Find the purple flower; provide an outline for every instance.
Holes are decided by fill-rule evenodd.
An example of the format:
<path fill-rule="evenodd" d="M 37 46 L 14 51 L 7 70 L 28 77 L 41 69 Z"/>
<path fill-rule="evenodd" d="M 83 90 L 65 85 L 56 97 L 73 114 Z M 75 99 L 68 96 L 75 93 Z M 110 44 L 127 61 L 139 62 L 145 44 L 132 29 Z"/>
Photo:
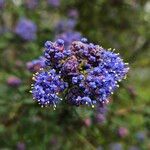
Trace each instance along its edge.
<path fill-rule="evenodd" d="M 67 31 L 69 32 L 65 32 L 56 36 L 56 40 L 57 39 L 59 38 L 64 40 L 64 44 L 66 48 L 67 47 L 74 41 L 80 40 L 81 38 L 81 33 L 73 31 Z"/>
<path fill-rule="evenodd" d="M 106 121 L 106 116 L 103 114 L 98 113 L 96 116 L 96 122 L 101 125 L 105 123 Z"/>
<path fill-rule="evenodd" d="M 57 103 L 59 103 L 61 101 L 61 97 L 59 96 L 60 92 L 62 92 L 67 86 L 67 84 L 61 79 L 59 74 L 56 73 L 56 70 L 52 69 L 53 70 L 46 71 L 42 71 L 38 73 L 37 73 L 33 76 L 33 80 L 36 82 L 33 84 L 32 91 L 33 97 L 42 107 L 44 106 L 53 105 L 54 109 L 55 108 Z"/>
<path fill-rule="evenodd" d="M 37 26 L 31 21 L 27 19 L 23 19 L 19 20 L 16 26 L 16 27 L 15 31 L 17 35 L 18 35 L 23 39 L 29 41 L 35 40 L 36 38 Z"/>
<path fill-rule="evenodd" d="M 129 69 L 127 64 L 123 62 L 119 55 L 114 53 L 115 52 L 108 51 L 99 46 L 92 43 L 88 43 L 87 39 L 83 38 L 81 41 L 77 41 L 69 42 L 67 47 L 65 44 L 65 41 L 61 39 L 56 40 L 55 42 L 47 41 L 45 44 L 44 58 L 45 58 L 45 71 L 39 74 L 39 78 L 36 78 L 36 81 L 33 87 L 35 89 L 33 97 L 38 100 L 41 105 L 47 105 L 55 103 L 58 103 L 59 99 L 55 91 L 53 94 L 57 97 L 52 99 L 52 98 L 44 94 L 48 95 L 52 93 L 51 90 L 49 81 L 43 79 L 45 78 L 47 79 L 52 75 L 46 71 L 47 68 L 55 69 L 55 75 L 59 77 L 59 81 L 64 82 L 61 84 L 67 84 L 68 88 L 65 91 L 65 97 L 62 97 L 67 103 L 78 106 L 82 105 L 86 105 L 94 107 L 94 105 L 100 106 L 103 105 L 109 101 L 109 98 L 114 91 L 119 87 L 118 83 L 125 77 Z M 105 120 L 105 113 L 102 112 L 103 108 L 101 108 L 97 114 L 97 120 L 101 121 Z M 41 84 L 41 79 L 45 81 L 47 86 L 39 85 L 39 79 Z M 59 82 L 58 86 L 54 84 L 53 88 L 60 89 L 57 87 L 61 87 Z"/>
<path fill-rule="evenodd" d="M 4 8 L 5 2 L 5 0 L 0 0 L 0 9 Z"/>
<path fill-rule="evenodd" d="M 124 127 L 119 127 L 118 131 L 118 135 L 122 138 L 126 137 L 129 133 L 128 129 Z"/>
<path fill-rule="evenodd" d="M 21 142 L 20 141 L 17 145 L 17 150 L 25 150 L 26 148 L 25 144 Z"/>
<path fill-rule="evenodd" d="M 102 123 L 103 125 L 106 121 L 106 120 L 107 110 L 108 112 L 107 106 L 103 104 L 104 105 L 97 105 L 95 115 L 94 114 L 95 120 L 96 122 L 101 125 Z"/>
<path fill-rule="evenodd" d="M 68 16 L 73 19 L 77 19 L 79 14 L 78 15 L 78 11 L 75 9 L 70 9 L 68 13 Z"/>
<path fill-rule="evenodd" d="M 55 28 L 56 34 L 64 33 L 65 32 L 69 31 L 73 31 L 73 30 L 75 27 L 77 22 L 75 21 L 77 20 L 72 19 L 68 19 L 66 20 L 61 20 L 56 24 Z"/>
<path fill-rule="evenodd" d="M 9 78 L 8 76 L 7 83 L 8 85 L 14 87 L 18 87 L 21 83 L 22 82 L 20 78 L 14 76 L 10 76 Z"/>
<path fill-rule="evenodd" d="M 68 58 L 64 63 L 61 70 L 61 71 L 64 76 L 68 75 L 66 76 L 76 74 L 78 73 L 78 65 L 79 65 L 76 57 L 72 56 Z"/>
<path fill-rule="evenodd" d="M 60 68 L 61 66 L 61 62 L 64 57 L 65 57 L 64 52 L 64 41 L 60 39 L 57 40 L 57 41 L 53 43 L 54 42 L 48 41 L 45 43 L 45 49 L 44 56 L 46 60 L 45 59 L 45 63 L 47 66 L 51 66 L 56 69 L 56 68 Z"/>
<path fill-rule="evenodd" d="M 48 4 L 49 4 L 53 7 L 59 7 L 60 5 L 60 0 L 47 0 Z"/>
<path fill-rule="evenodd" d="M 38 72 L 40 69 L 45 67 L 45 58 L 41 56 L 42 57 L 38 57 L 40 58 L 29 62 L 27 62 L 26 66 L 29 71 L 34 72 Z"/>
<path fill-rule="evenodd" d="M 29 9 L 33 9 L 37 7 L 39 2 L 39 0 L 25 0 L 25 6 Z"/>
<path fill-rule="evenodd" d="M 73 52 L 77 59 L 82 65 L 78 65 L 80 66 L 79 70 L 84 70 L 85 74 L 86 72 L 86 77 L 82 80 L 78 86 L 82 89 L 82 91 L 87 97 L 87 95 L 93 100 L 90 102 L 94 102 L 102 103 L 107 102 L 109 97 L 118 86 L 117 82 L 121 81 L 127 73 L 128 69 L 127 65 L 123 63 L 122 59 L 116 54 L 112 52 L 104 50 L 104 49 L 96 45 L 92 44 L 85 44 L 77 41 L 72 43 L 72 47 L 70 48 Z M 88 63 L 90 68 L 86 68 Z M 94 57 L 96 59 L 91 59 L 92 56 L 92 58 Z"/>

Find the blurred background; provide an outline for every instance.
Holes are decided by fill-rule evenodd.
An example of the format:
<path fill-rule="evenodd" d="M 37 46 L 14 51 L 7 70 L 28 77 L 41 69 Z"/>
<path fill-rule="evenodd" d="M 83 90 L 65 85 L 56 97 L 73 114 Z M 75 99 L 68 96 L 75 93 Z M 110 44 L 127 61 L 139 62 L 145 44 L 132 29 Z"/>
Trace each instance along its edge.
<path fill-rule="evenodd" d="M 0 0 L 0 150 L 10 150 L 14 149 L 21 150 L 71 150 L 146 150 L 150 149 L 150 100 L 150 67 L 150 11 L 150 1 L 146 0 L 78 0 Z M 30 89 L 32 74 L 37 71 L 42 64 L 42 58 L 39 57 L 42 55 L 45 41 L 49 40 L 54 41 L 59 37 L 63 38 L 67 43 L 84 37 L 88 38 L 91 42 L 97 43 L 107 49 L 112 48 L 116 48 L 116 53 L 120 53 L 125 62 L 129 62 L 130 70 L 128 74 L 127 79 L 123 81 L 119 88 L 111 98 L 110 104 L 99 110 L 85 107 L 74 107 L 59 105 L 55 111 L 51 108 L 42 108 L 32 100 L 32 95 L 29 93 Z"/>

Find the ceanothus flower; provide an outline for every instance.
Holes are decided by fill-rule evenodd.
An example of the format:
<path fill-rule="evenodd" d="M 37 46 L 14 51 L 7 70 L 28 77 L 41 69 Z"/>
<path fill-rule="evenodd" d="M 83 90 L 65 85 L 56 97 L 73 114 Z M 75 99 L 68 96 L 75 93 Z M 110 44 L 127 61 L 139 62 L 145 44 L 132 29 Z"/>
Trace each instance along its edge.
<path fill-rule="evenodd" d="M 33 87 L 32 91 L 33 97 L 42 107 L 44 106 L 53 105 L 54 109 L 55 108 L 57 103 L 58 103 L 63 99 L 60 97 L 60 93 L 67 87 L 67 83 L 66 83 L 61 79 L 59 74 L 57 74 L 55 69 L 50 69 L 52 70 L 44 71 L 42 69 L 42 71 L 35 74 L 35 76 L 33 76 L 33 80 L 35 80 L 35 82 L 32 87 Z"/>
<path fill-rule="evenodd" d="M 78 66 L 79 64 L 76 57 L 72 56 L 68 58 L 67 58 L 65 62 L 63 64 L 61 69 L 61 73 L 65 76 L 74 75 L 74 74 L 78 74 Z"/>
<path fill-rule="evenodd" d="M 20 86 L 22 82 L 21 79 L 15 76 L 9 76 L 7 80 L 7 84 L 12 87 L 16 87 Z"/>
<path fill-rule="evenodd" d="M 55 26 L 55 30 L 56 34 L 59 34 L 70 31 L 74 31 L 73 30 L 75 27 L 77 23 L 78 22 L 74 19 L 62 19 L 64 20 L 60 20 Z"/>
<path fill-rule="evenodd" d="M 108 111 L 107 105 L 101 104 L 103 105 L 97 105 L 96 108 L 95 115 L 94 113 L 95 122 L 99 124 L 100 125 L 105 123 L 106 122 L 106 118 Z"/>
<path fill-rule="evenodd" d="M 69 46 L 73 41 L 77 41 L 81 39 L 81 33 L 76 31 L 68 31 L 57 35 L 56 38 L 56 39 L 60 39 L 64 40 L 64 43 L 65 47 Z"/>
<path fill-rule="evenodd" d="M 126 137 L 129 133 L 128 129 L 125 127 L 119 127 L 118 130 L 118 136 L 122 138 Z"/>
<path fill-rule="evenodd" d="M 33 87 L 33 97 L 38 100 L 38 101 L 42 106 L 46 106 L 50 104 L 57 105 L 61 97 L 67 104 L 78 106 L 82 105 L 86 105 L 94 107 L 94 105 L 102 105 L 108 103 L 109 98 L 114 91 L 119 87 L 118 83 L 123 79 L 124 79 L 128 71 L 128 64 L 123 62 L 119 55 L 111 51 L 106 50 L 100 46 L 92 43 L 88 43 L 87 39 L 83 38 L 83 39 L 70 42 L 68 46 L 65 45 L 65 41 L 59 39 L 54 42 L 48 41 L 45 44 L 44 59 L 45 57 L 45 67 L 44 71 L 40 73 L 35 77 L 36 81 Z M 55 70 L 55 73 L 49 73 L 48 69 Z M 55 84 L 54 76 L 59 77 L 57 80 L 57 84 Z M 64 94 L 59 95 L 55 94 L 60 92 Z M 52 100 L 51 94 L 55 95 Z M 51 79 L 49 82 L 49 78 Z M 63 86 L 63 88 L 59 88 Z"/>
<path fill-rule="evenodd" d="M 45 58 L 41 56 L 42 57 L 40 57 L 37 59 L 27 62 L 26 65 L 27 69 L 32 72 L 36 72 L 40 70 L 40 69 L 45 67 Z"/>
<path fill-rule="evenodd" d="M 45 43 L 45 49 L 44 56 L 46 60 L 45 59 L 45 64 L 48 66 L 50 66 L 54 68 L 57 68 L 61 66 L 61 60 L 65 57 L 64 52 L 64 41 L 60 39 L 57 40 L 57 41 L 53 43 L 54 42 L 48 41 Z"/>
<path fill-rule="evenodd" d="M 35 40 L 36 38 L 37 27 L 35 23 L 34 23 L 30 20 L 24 18 L 23 20 L 23 18 L 19 20 L 17 24 L 15 29 L 15 33 L 23 39 L 29 41 Z"/>

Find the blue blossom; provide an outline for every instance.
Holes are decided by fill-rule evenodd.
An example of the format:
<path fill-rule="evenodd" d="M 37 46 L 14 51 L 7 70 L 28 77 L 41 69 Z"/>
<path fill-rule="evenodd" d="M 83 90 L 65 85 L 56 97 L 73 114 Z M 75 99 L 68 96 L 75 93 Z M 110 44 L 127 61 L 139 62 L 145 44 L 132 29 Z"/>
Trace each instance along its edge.
<path fill-rule="evenodd" d="M 19 20 L 16 26 L 15 31 L 17 35 L 18 35 L 23 39 L 29 41 L 35 40 L 36 38 L 37 26 L 31 21 L 27 19 L 22 19 L 20 20 Z"/>
<path fill-rule="evenodd" d="M 119 127 L 118 129 L 118 133 L 119 137 L 123 138 L 127 136 L 129 133 L 128 129 L 125 127 Z"/>
<path fill-rule="evenodd" d="M 83 105 L 87 105 L 91 106 L 92 105 L 92 101 L 88 96 L 84 96 L 80 90 L 76 87 L 75 87 L 71 89 L 70 88 L 68 95 L 67 93 L 67 98 L 66 96 L 68 103 L 69 101 L 69 104 L 77 106 Z"/>
<path fill-rule="evenodd" d="M 74 41 L 80 40 L 81 38 L 81 33 L 73 31 L 68 31 L 66 32 L 65 32 L 56 36 L 56 40 L 57 39 L 59 38 L 64 40 L 64 44 L 66 48 L 67 47 Z"/>
<path fill-rule="evenodd" d="M 64 63 L 62 65 L 61 71 L 64 76 L 73 75 L 77 75 L 78 73 L 78 66 L 79 64 L 76 57 L 72 56 L 70 57 L 68 57 Z"/>
<path fill-rule="evenodd" d="M 61 79 L 59 74 L 56 73 L 56 70 L 53 69 L 48 71 L 42 71 L 37 73 L 33 76 L 33 80 L 36 82 L 32 85 L 32 91 L 33 97 L 42 107 L 44 106 L 53 105 L 55 109 L 57 103 L 58 104 L 61 100 L 60 94 L 67 86 L 67 84 Z"/>
<path fill-rule="evenodd" d="M 72 80 L 73 85 L 74 84 L 78 83 L 78 78 L 77 77 L 73 77 Z"/>
<path fill-rule="evenodd" d="M 61 80 L 68 84 L 68 87 L 65 94 L 65 97 L 62 97 L 67 103 L 78 106 L 82 105 L 86 105 L 94 107 L 94 105 L 99 105 L 104 104 L 109 102 L 109 98 L 114 91 L 119 87 L 118 83 L 125 77 L 129 69 L 127 64 L 123 62 L 120 56 L 111 51 L 107 51 L 100 46 L 92 43 L 88 43 L 87 39 L 84 38 L 79 41 L 77 40 L 70 42 L 68 42 L 68 46 L 65 45 L 65 40 L 59 39 L 54 42 L 48 41 L 45 44 L 44 59 L 45 57 L 45 69 L 48 68 L 55 69 L 59 76 Z M 54 92 L 58 87 L 56 84 L 47 86 L 43 89 L 39 88 L 39 86 L 36 86 L 38 93 L 44 93 L 47 91 L 51 92 L 53 88 Z M 103 114 L 98 115 L 99 119 L 105 118 Z M 48 99 L 47 97 L 46 102 L 47 104 Z M 50 74 L 45 74 L 48 76 Z M 60 87 L 64 85 L 59 85 Z M 57 99 L 57 94 L 55 98 Z M 56 100 L 56 104 L 58 100 Z M 45 103 L 45 98 L 44 101 Z M 49 90 L 50 87 L 50 91 Z"/>
<path fill-rule="evenodd" d="M 60 67 L 61 63 L 60 61 L 65 57 L 64 52 L 63 54 L 64 48 L 64 42 L 62 40 L 58 39 L 57 41 L 53 43 L 54 42 L 48 41 L 45 43 L 45 49 L 44 56 L 46 60 L 45 61 L 46 65 L 49 66 L 54 66 L 52 67 L 56 68 Z"/>
<path fill-rule="evenodd" d="M 63 19 L 65 20 L 60 20 L 55 26 L 56 35 L 59 34 L 70 31 L 73 31 L 77 23 L 78 22 L 74 19 Z"/>
<path fill-rule="evenodd" d="M 9 76 L 7 80 L 7 83 L 9 86 L 16 87 L 20 86 L 22 82 L 21 79 L 15 76 Z"/>
<path fill-rule="evenodd" d="M 106 116 L 108 111 L 107 105 L 101 104 L 102 105 L 98 104 L 96 107 L 96 110 L 94 115 L 95 121 L 96 123 L 100 124 L 104 124 L 106 120 Z"/>

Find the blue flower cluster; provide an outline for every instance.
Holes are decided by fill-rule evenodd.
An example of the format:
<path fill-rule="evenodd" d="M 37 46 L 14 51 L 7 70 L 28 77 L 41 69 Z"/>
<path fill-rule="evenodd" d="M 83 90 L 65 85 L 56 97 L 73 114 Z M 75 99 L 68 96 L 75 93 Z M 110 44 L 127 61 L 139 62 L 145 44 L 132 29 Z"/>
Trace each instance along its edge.
<path fill-rule="evenodd" d="M 33 80 L 35 80 L 35 84 L 33 85 L 33 89 L 32 91 L 33 95 L 33 99 L 36 99 L 41 106 L 44 106 L 53 105 L 55 109 L 57 103 L 58 103 L 63 99 L 59 96 L 62 91 L 67 87 L 67 83 L 63 82 L 61 78 L 57 73 L 56 75 L 56 70 L 54 69 L 53 69 L 46 71 L 42 71 L 40 72 L 35 74 L 35 76 L 33 76 Z"/>
<path fill-rule="evenodd" d="M 36 38 L 37 26 L 31 21 L 27 19 L 23 18 L 21 19 L 20 19 L 16 26 L 15 31 L 15 33 L 21 37 L 23 39 L 29 41 L 35 40 Z"/>
<path fill-rule="evenodd" d="M 74 41 L 66 48 L 62 39 L 58 39 L 58 40 L 54 42 L 48 41 L 45 44 L 45 50 L 44 54 L 45 60 L 45 64 L 46 68 L 49 68 L 55 70 L 55 73 L 48 73 L 51 71 L 43 71 L 39 73 L 36 77 L 35 83 L 33 85 L 33 97 L 38 100 L 39 103 L 43 106 L 50 104 L 57 104 L 59 100 L 58 101 L 58 97 L 60 90 L 63 94 L 63 97 L 60 97 L 68 103 L 76 106 L 85 105 L 92 106 L 107 103 L 110 96 L 119 85 L 118 84 L 126 75 L 128 71 L 128 64 L 123 62 L 119 55 L 114 53 L 113 51 L 109 51 L 104 49 L 98 45 L 92 43 L 88 43 L 87 39 L 83 38 L 79 41 Z M 52 99 L 49 94 L 53 93 L 57 98 Z M 52 88 L 56 88 L 56 92 L 54 89 Z M 66 89 L 63 93 L 63 91 L 66 87 Z"/>
<path fill-rule="evenodd" d="M 47 66 L 52 66 L 52 68 L 56 68 L 60 67 L 61 63 L 61 60 L 65 57 L 64 52 L 64 41 L 59 39 L 60 40 L 58 40 L 55 42 L 54 43 L 50 41 L 47 41 L 45 44 L 45 49 L 46 47 L 44 54 L 44 58 L 45 56 L 46 60 L 45 62 Z"/>

